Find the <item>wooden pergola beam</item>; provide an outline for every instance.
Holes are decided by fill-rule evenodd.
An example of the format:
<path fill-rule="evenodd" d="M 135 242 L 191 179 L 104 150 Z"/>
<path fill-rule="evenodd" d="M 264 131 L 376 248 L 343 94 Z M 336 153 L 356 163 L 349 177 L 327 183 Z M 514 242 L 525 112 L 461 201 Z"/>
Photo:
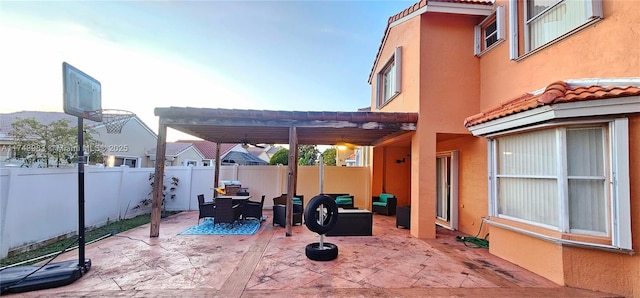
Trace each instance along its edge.
<path fill-rule="evenodd" d="M 152 195 L 153 195 L 152 202 L 152 206 L 150 224 L 150 237 L 159 237 L 159 231 L 161 215 L 161 211 L 163 196 L 163 181 L 165 166 L 166 140 L 167 126 L 163 124 L 159 124 L 159 131 L 157 141 L 155 167 Z"/>
<path fill-rule="evenodd" d="M 289 132 L 289 144 L 288 169 L 288 182 L 287 191 L 285 221 L 285 230 L 286 236 L 292 236 L 293 211 L 293 198 L 296 192 L 297 180 L 297 170 L 298 152 L 297 131 L 297 127 L 290 127 Z"/>
<path fill-rule="evenodd" d="M 214 198 L 218 196 L 216 189 L 218 187 L 219 181 L 219 174 L 221 162 L 220 157 L 220 149 L 221 143 L 217 142 L 216 145 L 216 149 L 214 177 L 214 184 L 213 189 L 214 187 L 213 196 Z"/>
<path fill-rule="evenodd" d="M 289 158 L 285 229 L 287 237 L 292 235 L 293 209 L 293 200 L 297 187 L 297 174 L 298 144 L 334 144 L 342 142 L 360 146 L 375 146 L 396 137 L 413 132 L 417 129 L 418 113 L 354 112 L 314 112 L 222 109 L 168 107 L 170 108 L 154 108 L 155 115 L 159 117 L 160 126 L 157 145 L 156 160 L 156 172 L 154 182 L 151 224 L 151 237 L 158 237 L 162 202 L 162 193 L 166 147 L 166 131 L 167 127 L 217 143 L 214 189 L 218 186 L 220 161 L 219 150 L 221 143 L 255 143 L 290 144 Z"/>

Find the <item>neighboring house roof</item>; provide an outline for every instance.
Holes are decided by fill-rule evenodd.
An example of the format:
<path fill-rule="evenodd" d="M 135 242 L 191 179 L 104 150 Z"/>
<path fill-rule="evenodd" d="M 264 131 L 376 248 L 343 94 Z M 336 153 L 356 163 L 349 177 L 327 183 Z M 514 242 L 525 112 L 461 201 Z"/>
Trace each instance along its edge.
<path fill-rule="evenodd" d="M 249 147 L 245 149 L 251 154 L 255 156 L 259 155 L 266 151 L 266 148 L 254 147 Z"/>
<path fill-rule="evenodd" d="M 260 158 L 261 155 L 267 155 L 267 153 L 266 153 L 270 148 L 251 147 L 246 148 L 246 150 L 252 155 L 258 158 Z"/>
<path fill-rule="evenodd" d="M 451 4 L 474 5 L 474 6 L 481 5 L 492 6 L 495 0 L 421 0 L 400 12 L 390 17 L 389 18 L 380 45 L 375 57 L 373 65 L 369 77 L 368 82 L 371 83 L 377 64 L 378 63 L 388 35 L 393 23 L 399 21 L 407 20 L 422 13 L 428 11 L 425 9 L 429 3 L 434 4 L 434 3 L 443 4 Z"/>
<path fill-rule="evenodd" d="M 576 80 L 558 81 L 550 84 L 542 91 L 527 93 L 514 99 L 476 114 L 465 119 L 464 123 L 465 127 L 469 127 L 522 112 L 547 105 L 582 101 L 599 100 L 631 96 L 640 96 L 640 78 L 633 78 L 626 81 L 632 84 L 626 85 L 614 85 L 614 80 Z"/>
<path fill-rule="evenodd" d="M 266 152 L 269 157 L 271 157 L 280 150 L 284 148 L 285 147 L 279 146 L 271 146 Z"/>
<path fill-rule="evenodd" d="M 178 140 L 177 143 L 189 143 L 193 144 L 204 157 L 204 159 L 215 159 L 216 155 L 217 143 L 205 140 Z M 221 144 L 220 149 L 220 155 L 222 156 L 238 144 Z"/>
<path fill-rule="evenodd" d="M 133 115 L 133 117 L 126 121 L 130 121 L 126 123 L 125 122 L 124 126 L 128 125 L 129 122 L 133 121 L 137 122 L 149 133 L 155 138 L 157 138 L 157 134 L 136 115 Z M 88 124 L 95 129 L 106 126 L 105 122 L 94 122 L 90 120 L 85 119 L 84 121 L 88 121 L 94 124 Z M 124 121 L 126 120 L 118 120 L 120 121 Z"/>
<path fill-rule="evenodd" d="M 197 151 L 197 148 L 191 143 L 169 142 L 168 142 L 166 142 L 165 156 L 177 156 L 188 150 L 190 147 L 194 147 Z M 155 147 L 147 151 L 147 155 L 151 156 L 155 156 L 156 152 L 156 148 Z M 200 152 L 199 153 L 202 155 Z"/>
<path fill-rule="evenodd" d="M 61 120 L 69 120 L 69 127 L 75 127 L 77 124 L 77 117 L 61 112 L 30 111 L 29 111 L 22 111 L 18 112 L 0 114 L 0 138 L 4 138 L 8 137 L 8 133 L 12 131 L 12 123 L 19 119 L 28 119 L 33 118 L 40 123 L 47 125 L 53 122 Z M 136 114 L 128 121 L 136 121 L 155 137 L 157 136 Z M 87 119 L 83 119 L 85 125 L 96 128 L 106 125 L 103 123 L 97 122 Z"/>
<path fill-rule="evenodd" d="M 248 153 L 235 151 L 231 151 L 223 158 L 222 163 L 233 163 L 243 165 L 266 165 L 269 163 L 265 161 Z"/>
<path fill-rule="evenodd" d="M 268 162 L 269 162 L 272 156 L 278 151 L 284 147 L 280 146 L 277 146 L 270 144 L 268 144 L 263 147 L 249 147 L 246 149 L 250 154 Z"/>

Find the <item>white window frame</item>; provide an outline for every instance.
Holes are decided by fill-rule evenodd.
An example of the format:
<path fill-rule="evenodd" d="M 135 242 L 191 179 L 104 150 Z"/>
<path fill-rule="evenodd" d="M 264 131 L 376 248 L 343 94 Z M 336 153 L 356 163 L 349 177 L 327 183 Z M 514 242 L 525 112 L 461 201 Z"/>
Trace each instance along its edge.
<path fill-rule="evenodd" d="M 124 167 L 124 166 L 132 168 L 141 168 L 141 158 L 137 157 L 127 156 L 113 156 L 114 160 L 114 166 L 119 167 Z M 131 166 L 126 165 L 127 160 L 134 161 L 135 165 L 134 167 L 129 167 Z M 116 166 L 115 164 L 115 160 L 121 160 L 121 162 L 120 164 Z"/>
<path fill-rule="evenodd" d="M 140 166 L 140 162 L 139 158 L 133 157 L 123 157 L 123 165 L 127 165 L 126 164 L 128 160 L 133 161 L 135 164 L 133 168 L 139 168 Z"/>
<path fill-rule="evenodd" d="M 584 1 L 586 5 L 584 11 L 584 19 L 582 23 L 573 28 L 569 29 L 565 32 L 553 37 L 548 41 L 534 48 L 531 46 L 530 37 L 530 23 L 527 19 L 527 14 L 528 0 L 522 0 L 522 9 L 518 5 L 519 0 L 510 0 L 509 5 L 510 50 L 510 60 L 516 60 L 523 59 L 529 55 L 545 48 L 550 45 L 555 43 L 573 34 L 602 19 L 603 17 L 602 0 L 560 0 L 555 4 L 539 14 L 541 15 L 552 10 L 559 5 L 565 5 L 567 1 Z M 523 26 L 524 38 L 523 37 L 524 47 L 524 53 L 519 53 L 519 42 L 518 30 L 519 26 Z M 523 11 L 523 20 L 518 21 L 518 14 L 521 9 Z"/>
<path fill-rule="evenodd" d="M 489 212 L 490 216 L 523 222 L 545 228 L 554 229 L 548 226 L 506 216 L 499 214 L 498 209 L 498 196 L 499 188 L 497 176 L 498 156 L 498 149 L 496 138 L 511 133 L 529 132 L 536 129 L 549 128 L 556 126 L 566 127 L 572 125 L 602 123 L 608 123 L 607 144 L 609 150 L 608 161 L 608 174 L 610 178 L 608 194 L 609 212 L 608 224 L 609 228 L 607 235 L 611 237 L 611 243 L 607 245 L 561 239 L 539 234 L 520 228 L 511 227 L 507 224 L 493 222 L 494 225 L 562 244 L 626 252 L 632 251 L 630 203 L 629 174 L 629 149 L 628 145 L 629 131 L 627 118 L 616 118 L 602 120 L 565 122 L 549 124 L 544 124 L 526 128 L 505 131 L 489 136 L 488 148 L 489 156 Z M 568 218 L 560 217 L 556 231 L 567 233 L 575 232 L 568 229 Z M 568 213 L 563 209 L 567 206 L 565 199 L 559 197 L 559 209 L 568 216 Z M 558 182 L 559 193 L 566 192 L 567 185 Z M 559 155 L 559 159 L 566 158 Z"/>
<path fill-rule="evenodd" d="M 475 32 L 474 51 L 474 55 L 479 56 L 493 48 L 505 40 L 506 40 L 505 33 L 505 6 L 498 6 L 495 11 L 474 28 Z M 496 29 L 495 34 L 497 38 L 496 42 L 492 44 L 487 46 L 486 42 L 488 37 L 485 30 L 491 23 L 496 23 Z"/>
<path fill-rule="evenodd" d="M 376 76 L 376 103 L 378 109 L 382 107 L 392 100 L 401 93 L 402 77 L 402 47 L 396 47 L 393 54 L 378 73 Z M 392 89 L 390 93 L 389 91 L 389 96 L 385 96 L 387 90 L 386 89 L 384 83 L 384 75 L 391 71 L 393 72 L 394 79 Z"/>

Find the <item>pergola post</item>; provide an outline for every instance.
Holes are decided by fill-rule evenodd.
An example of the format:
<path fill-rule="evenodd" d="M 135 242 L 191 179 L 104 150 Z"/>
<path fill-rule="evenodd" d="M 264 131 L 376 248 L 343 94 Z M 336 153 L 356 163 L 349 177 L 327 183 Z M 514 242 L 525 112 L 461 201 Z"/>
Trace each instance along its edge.
<path fill-rule="evenodd" d="M 218 195 L 216 188 L 218 187 L 219 181 L 219 175 L 221 162 L 220 159 L 220 148 L 221 144 L 220 142 L 216 142 L 216 152 L 215 161 L 214 180 L 214 187 L 213 196 L 215 199 Z"/>
<path fill-rule="evenodd" d="M 153 194 L 152 202 L 152 206 L 150 224 L 150 237 L 159 237 L 159 228 L 161 216 L 161 210 L 163 198 L 163 181 L 165 166 L 166 138 L 167 126 L 161 123 L 163 119 L 160 119 L 156 150 L 155 169 L 152 196 Z"/>
<path fill-rule="evenodd" d="M 298 144 L 297 131 L 296 127 L 290 127 L 289 132 L 289 141 L 288 176 L 288 182 L 286 204 L 285 208 L 286 212 L 285 216 L 286 218 L 285 222 L 286 222 L 285 226 L 286 236 L 292 236 L 293 208 L 293 198 L 295 194 L 296 190 L 297 182 L 297 171 L 298 149 Z"/>

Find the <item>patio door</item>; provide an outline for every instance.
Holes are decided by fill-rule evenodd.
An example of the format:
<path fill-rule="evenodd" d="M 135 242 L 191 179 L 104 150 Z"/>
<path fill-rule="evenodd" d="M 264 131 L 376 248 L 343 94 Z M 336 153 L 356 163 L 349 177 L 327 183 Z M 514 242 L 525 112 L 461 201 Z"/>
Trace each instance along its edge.
<path fill-rule="evenodd" d="M 454 230 L 458 230 L 458 151 L 449 151 L 436 154 L 436 224 Z"/>

